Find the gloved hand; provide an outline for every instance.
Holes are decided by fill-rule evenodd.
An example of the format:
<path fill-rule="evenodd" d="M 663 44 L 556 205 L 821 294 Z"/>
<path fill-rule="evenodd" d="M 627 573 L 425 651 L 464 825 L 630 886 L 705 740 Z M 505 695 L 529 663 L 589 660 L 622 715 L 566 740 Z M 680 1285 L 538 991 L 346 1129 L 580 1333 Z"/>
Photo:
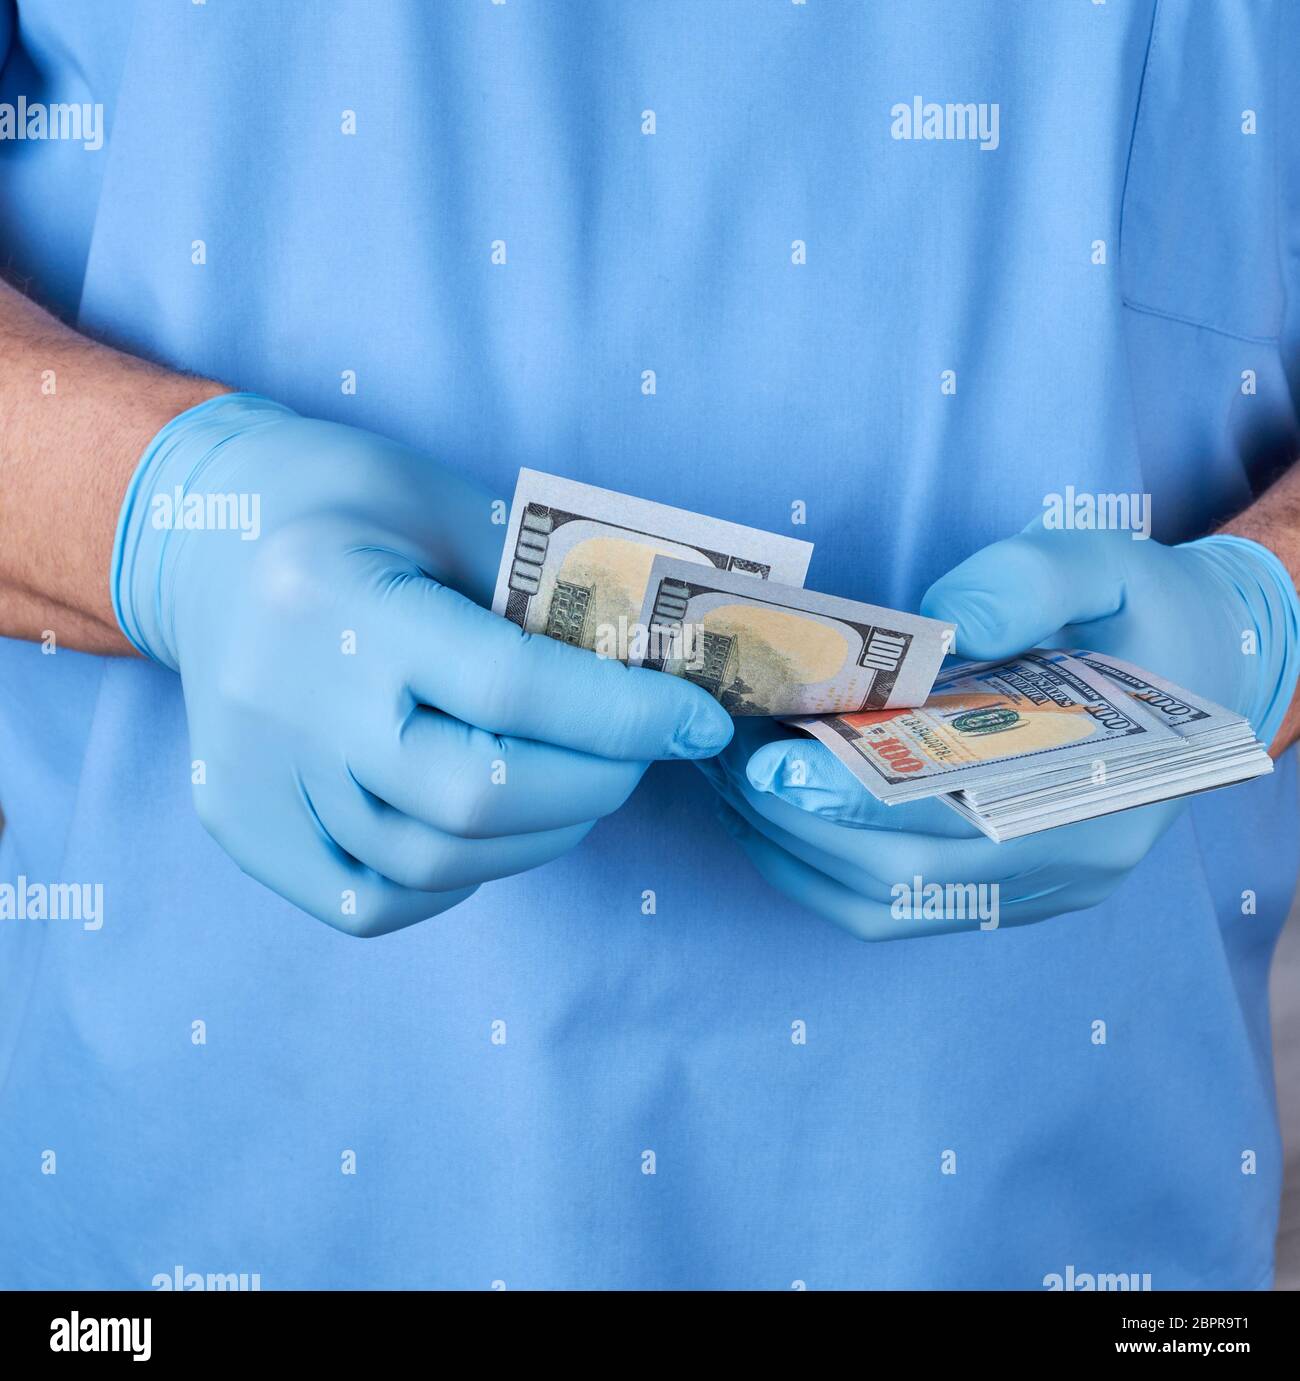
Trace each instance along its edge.
<path fill-rule="evenodd" d="M 941 884 L 997 884 L 999 926 L 1027 923 L 1096 905 L 1112 892 L 1176 817 L 1183 803 L 1159 803 L 995 844 L 936 799 L 889 807 L 878 802 L 822 744 L 770 721 L 743 722 L 724 755 L 700 766 L 728 803 L 723 820 L 764 877 L 782 893 L 864 939 L 892 939 L 976 928 L 980 918 L 915 918 L 914 879 Z M 1300 602 L 1286 570 L 1270 551 L 1242 538 L 1218 536 L 1172 548 L 1117 532 L 1049 530 L 1039 524 L 979 551 L 933 585 L 922 601 L 922 613 L 957 623 L 957 652 L 970 659 L 996 661 L 1037 646 L 1076 647 L 1115 654 L 1245 715 L 1266 744 L 1277 732 L 1293 694 L 1300 665 Z"/>
<path fill-rule="evenodd" d="M 311 419 L 256 395 L 233 394 L 211 400 L 174 418 L 148 446 L 124 499 L 110 576 L 118 623 L 137 649 L 181 674 L 194 759 L 203 765 L 193 795 L 200 820 L 242 869 L 319 919 L 355 935 L 377 935 L 440 913 L 470 895 L 479 883 L 541 865 L 569 849 L 629 795 L 650 759 L 712 755 L 728 741 L 731 721 L 711 697 L 683 680 L 633 668 L 543 637 L 532 637 L 487 611 L 505 528 L 491 524 L 491 497 L 425 456 L 364 431 Z M 224 500 L 226 520 L 260 514 L 256 538 L 213 527 Z M 196 507 L 210 525 L 189 528 Z M 168 517 L 183 490 L 177 527 Z"/>

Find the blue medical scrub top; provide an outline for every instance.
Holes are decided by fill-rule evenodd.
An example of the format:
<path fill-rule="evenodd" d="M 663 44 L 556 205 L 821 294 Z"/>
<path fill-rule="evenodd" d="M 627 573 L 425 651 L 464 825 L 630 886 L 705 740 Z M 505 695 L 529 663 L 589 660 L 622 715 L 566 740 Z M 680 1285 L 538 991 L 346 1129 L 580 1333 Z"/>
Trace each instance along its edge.
<path fill-rule="evenodd" d="M 526 465 L 816 541 L 810 586 L 908 609 L 946 568 L 1038 515 L 1052 492 L 1150 493 L 1158 539 L 1192 538 L 1244 505 L 1295 443 L 1294 384 L 1300 6 L 1144 0 L 861 4 L 846 0 L 359 0 L 331 5 L 0 0 L 7 51 L 0 100 L 103 102 L 104 147 L 49 140 L 0 143 L 0 250 L 11 273 L 90 335 L 419 447 L 508 497 Z M 1268 1285 L 1281 1174 L 1265 978 L 1296 879 L 1297 786 L 1290 757 L 1271 778 L 1197 800 L 1105 905 L 1019 930 L 864 946 L 766 888 L 715 820 L 706 781 L 687 764 L 654 767 L 628 805 L 555 864 L 490 886 L 444 917 L 368 943 L 326 929 L 241 874 L 195 819 L 181 683 L 157 665 L 0 642 L 0 877 L 103 883 L 105 923 L 0 922 L 0 1281 L 7 1286 L 151 1286 L 160 1275 L 256 1272 L 263 1286 L 581 1287 L 1030 1287 L 1060 1274 L 1149 1274 L 1153 1287 Z M 927 103 L 977 107 L 935 127 Z"/>

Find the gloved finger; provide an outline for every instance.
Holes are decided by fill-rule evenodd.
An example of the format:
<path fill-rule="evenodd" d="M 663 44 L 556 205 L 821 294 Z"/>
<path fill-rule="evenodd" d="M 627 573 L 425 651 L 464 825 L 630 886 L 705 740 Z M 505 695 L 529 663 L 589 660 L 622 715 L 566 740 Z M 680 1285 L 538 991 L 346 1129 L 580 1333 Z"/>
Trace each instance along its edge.
<path fill-rule="evenodd" d="M 710 756 L 725 746 L 731 735 L 731 719 L 713 697 L 685 679 L 624 664 L 543 636 L 531 635 L 433 580 L 414 574 L 388 591 L 398 618 L 398 635 L 408 652 L 408 685 L 417 698 L 469 724 L 494 733 L 545 742 L 602 757 L 633 761 Z"/>
<path fill-rule="evenodd" d="M 978 660 L 995 660 L 1012 656 L 1042 643 L 1061 628 L 1113 615 L 1124 605 L 1126 534 L 1044 529 L 1039 521 L 1021 533 L 981 549 L 936 581 L 921 599 L 921 613 L 957 624 L 957 650 L 963 656 Z"/>
<path fill-rule="evenodd" d="M 289 879 L 259 879 L 312 916 L 351 936 L 373 938 L 434 918 L 472 896 L 477 886 L 469 885 L 446 891 L 425 891 L 408 888 L 372 870 L 321 838 L 313 847 L 318 856 L 318 864 L 306 863 Z"/>
<path fill-rule="evenodd" d="M 402 813 L 451 835 L 467 838 L 486 838 L 551 830 L 595 820 L 616 811 L 640 780 L 645 764 L 595 756 L 528 740 L 495 735 L 423 706 L 415 706 L 396 739 L 368 740 L 349 750 L 348 764 L 358 784 Z"/>
<path fill-rule="evenodd" d="M 496 838 L 458 838 L 403 814 L 348 779 L 302 783 L 312 808 L 323 830 L 343 851 L 377 873 L 406 888 L 426 892 L 456 890 L 519 873 L 551 861 L 579 844 L 595 821 L 548 830 Z"/>
<path fill-rule="evenodd" d="M 881 900 L 888 897 L 888 885 L 840 854 L 829 853 L 784 829 L 760 813 L 734 781 L 727 779 L 717 791 L 726 807 L 753 831 L 763 836 L 768 842 L 795 857 L 824 876 L 832 878 L 856 894 Z"/>
<path fill-rule="evenodd" d="M 792 731 L 776 719 L 758 716 L 744 716 L 735 720 L 733 734 L 725 752 L 732 760 L 747 761 L 760 747 L 769 742 L 789 738 Z"/>
<path fill-rule="evenodd" d="M 920 877 L 929 882 L 986 885 L 997 884 L 1008 900 L 1032 898 L 1054 884 L 1059 854 L 1069 861 L 1074 859 L 1068 847 L 1071 841 L 1038 834 L 996 845 L 972 827 L 969 837 L 956 838 L 903 830 L 848 829 L 817 818 L 769 794 L 755 791 L 746 778 L 738 778 L 728 764 L 728 790 L 721 793 L 754 827 L 813 866 L 866 895 L 886 898 L 894 887 Z M 906 819 L 915 804 L 890 807 Z M 1093 865 L 1091 855 L 1079 861 L 1080 874 Z"/>
<path fill-rule="evenodd" d="M 765 836 L 738 814 L 723 807 L 729 817 L 722 821 L 761 876 L 780 893 L 863 941 L 881 941 L 975 929 L 981 924 L 976 916 L 950 920 L 922 918 L 901 920 L 892 913 L 893 898 L 866 895 L 829 876 Z"/>
<path fill-rule="evenodd" d="M 927 892 L 917 890 L 925 880 L 912 878 L 891 886 L 885 898 L 874 890 L 864 893 L 828 875 L 774 838 L 765 824 L 724 805 L 720 807 L 730 818 L 723 821 L 763 877 L 783 894 L 862 939 L 874 941 L 913 938 L 975 930 L 993 930 L 1030 924 L 1098 905 L 1113 892 L 1124 874 L 1104 869 L 1088 869 L 1082 877 L 1044 876 L 1039 886 L 1024 895 L 1010 895 L 988 883 L 985 893 L 972 895 L 969 883 L 943 884 L 943 895 L 932 900 Z"/>
<path fill-rule="evenodd" d="M 322 839 L 316 849 L 320 857 L 319 866 L 304 865 L 291 879 L 261 880 L 318 920 L 358 938 L 375 938 L 435 917 L 473 896 L 476 885 L 434 892 L 409 889 L 351 859 Z"/>
<path fill-rule="evenodd" d="M 247 811 L 212 810 L 207 790 L 195 792 L 195 807 L 206 829 L 246 875 L 268 887 L 312 917 L 357 938 L 379 936 L 430 919 L 468 899 L 476 889 L 472 886 L 436 891 L 411 890 L 379 874 L 352 857 L 327 834 L 310 808 L 302 809 L 303 800 L 286 801 L 276 815 L 279 847 L 271 852 L 260 846 L 260 821 Z M 296 860 L 293 869 L 281 871 L 277 865 L 287 856 Z"/>
<path fill-rule="evenodd" d="M 981 837 L 976 828 L 939 801 L 931 799 L 891 806 L 878 800 L 823 743 L 803 735 L 770 741 L 758 748 L 746 763 L 746 778 L 755 791 L 766 793 L 826 822 L 852 829 L 868 829 L 961 838 Z"/>

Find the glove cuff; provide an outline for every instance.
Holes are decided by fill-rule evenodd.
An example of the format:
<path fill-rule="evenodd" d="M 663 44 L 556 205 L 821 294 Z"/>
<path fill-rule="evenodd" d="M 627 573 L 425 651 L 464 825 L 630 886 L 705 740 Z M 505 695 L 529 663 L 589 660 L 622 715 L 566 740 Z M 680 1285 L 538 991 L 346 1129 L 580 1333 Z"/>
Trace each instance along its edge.
<path fill-rule="evenodd" d="M 1205 559 L 1239 596 L 1246 618 L 1242 628 L 1243 635 L 1252 634 L 1259 671 L 1247 716 L 1259 740 L 1268 747 L 1279 732 L 1300 678 L 1300 597 L 1289 572 L 1274 552 L 1250 539 L 1229 534 L 1217 534 L 1185 545 Z"/>
<path fill-rule="evenodd" d="M 254 393 L 231 393 L 212 398 L 175 416 L 148 443 L 127 488 L 118 518 L 109 577 L 113 610 L 122 632 L 140 653 L 173 670 L 179 669 L 171 626 L 170 594 L 177 555 L 187 534 L 183 516 L 185 497 L 209 492 L 213 462 L 223 446 L 235 437 L 297 415 L 291 409 Z"/>

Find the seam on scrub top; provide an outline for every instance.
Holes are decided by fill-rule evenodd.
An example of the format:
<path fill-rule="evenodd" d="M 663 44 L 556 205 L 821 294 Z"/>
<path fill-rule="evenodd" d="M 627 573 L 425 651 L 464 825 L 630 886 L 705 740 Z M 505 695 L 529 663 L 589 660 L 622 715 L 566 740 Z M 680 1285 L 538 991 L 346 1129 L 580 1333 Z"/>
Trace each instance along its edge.
<path fill-rule="evenodd" d="M 1259 1075 L 1272 1090 L 1275 1114 L 1277 1110 L 1277 1079 L 1276 1052 L 1272 1038 L 1270 1021 L 1269 1058 L 1266 1065 L 1261 1066 L 1258 1053 L 1240 1000 L 1234 1002 L 1243 1038 Z M 1196 803 L 1193 798 L 1186 813 L 1194 837 L 1197 866 L 1204 884 L 1206 896 L 1217 924 L 1221 925 L 1217 908 L 1214 904 L 1214 890 L 1206 865 L 1206 849 L 1196 812 L 1191 807 Z M 1285 916 L 1270 949 L 1268 968 L 1270 974 L 1286 920 Z M 1227 956 L 1226 944 L 1219 946 L 1223 952 L 1225 974 L 1235 993 L 1236 985 L 1232 968 Z M 1288 916 L 1296 894 L 1300 889 L 1300 871 L 1287 907 Z M 1272 1014 L 1271 995 L 1266 997 L 1266 1005 L 1270 1019 Z M 1281 1140 L 1280 1120 L 1277 1133 Z"/>
<path fill-rule="evenodd" d="M 1154 0 L 1151 22 L 1137 94 L 1121 191 L 1119 210 L 1119 231 L 1120 279 L 1121 301 L 1126 300 L 1123 290 L 1124 258 L 1124 242 L 1130 184 L 1138 148 L 1139 131 L 1144 122 L 1145 108 L 1143 98 L 1155 48 L 1162 0 Z"/>
<path fill-rule="evenodd" d="M 1278 316 L 1278 339 L 1279 343 L 1289 317 L 1290 294 L 1285 251 L 1283 247 L 1281 191 L 1281 173 L 1279 163 L 1280 139 L 1274 135 L 1272 143 L 1272 170 L 1274 226 L 1273 249 L 1275 266 L 1281 291 L 1281 304 Z M 1279 63 L 1275 60 L 1273 64 L 1273 79 L 1271 95 L 1274 110 L 1280 110 L 1279 89 Z M 1280 36 L 1275 31 L 1270 34 L 1272 52 L 1276 54 L 1279 50 Z M 1271 11 L 1274 25 L 1278 24 L 1277 11 Z"/>
<path fill-rule="evenodd" d="M 26 990 L 21 999 L 17 1033 L 12 1058 L 0 1077 L 0 1107 L 7 1095 L 13 1071 L 17 1064 L 19 1052 L 32 1032 L 32 1027 L 27 1018 L 34 994 L 44 968 L 48 949 L 48 928 L 42 928 L 43 937 Z M 64 877 L 64 867 L 70 848 L 70 840 L 81 802 L 87 754 L 83 751 L 63 839 L 56 866 L 55 877 Z M 100 658 L 99 677 L 88 722 L 86 747 L 94 734 L 107 670 L 106 659 Z"/>
<path fill-rule="evenodd" d="M 84 258 L 80 270 L 76 302 L 71 314 L 72 328 L 83 334 L 96 335 L 95 331 L 87 332 L 83 327 L 83 316 L 87 285 L 101 230 L 106 186 L 113 170 L 112 155 L 112 141 L 121 94 L 124 88 L 127 70 L 133 62 L 139 6 L 132 6 L 125 44 L 121 50 L 121 59 L 114 73 L 112 110 L 105 136 L 105 146 L 108 150 L 108 162 L 100 177 Z"/>
<path fill-rule="evenodd" d="M 1129 204 L 1130 184 L 1134 181 L 1134 165 L 1139 162 L 1139 135 L 1147 122 L 1145 96 L 1147 80 L 1159 42 L 1163 0 L 1154 0 L 1151 24 L 1138 92 L 1121 193 L 1119 212 L 1120 293 L 1122 305 L 1142 313 L 1207 330 L 1228 338 L 1254 344 L 1278 345 L 1286 316 L 1281 313 L 1277 332 L 1270 335 L 1256 335 L 1237 332 L 1191 317 L 1146 305 L 1129 296 L 1124 289 L 1126 269 L 1124 258 L 1124 243 Z M 1275 138 L 1273 191 L 1274 207 L 1274 258 L 1278 260 L 1280 228 L 1277 202 L 1279 194 L 1276 165 L 1278 142 Z M 1285 275 L 1278 271 L 1283 286 L 1285 304 Z"/>
<path fill-rule="evenodd" d="M 1137 301 L 1125 295 L 1121 297 L 1122 305 L 1129 310 L 1205 330 L 1227 338 L 1253 344 L 1275 346 L 1279 345 L 1280 335 L 1255 335 L 1238 332 L 1192 317 L 1178 314 Z"/>

